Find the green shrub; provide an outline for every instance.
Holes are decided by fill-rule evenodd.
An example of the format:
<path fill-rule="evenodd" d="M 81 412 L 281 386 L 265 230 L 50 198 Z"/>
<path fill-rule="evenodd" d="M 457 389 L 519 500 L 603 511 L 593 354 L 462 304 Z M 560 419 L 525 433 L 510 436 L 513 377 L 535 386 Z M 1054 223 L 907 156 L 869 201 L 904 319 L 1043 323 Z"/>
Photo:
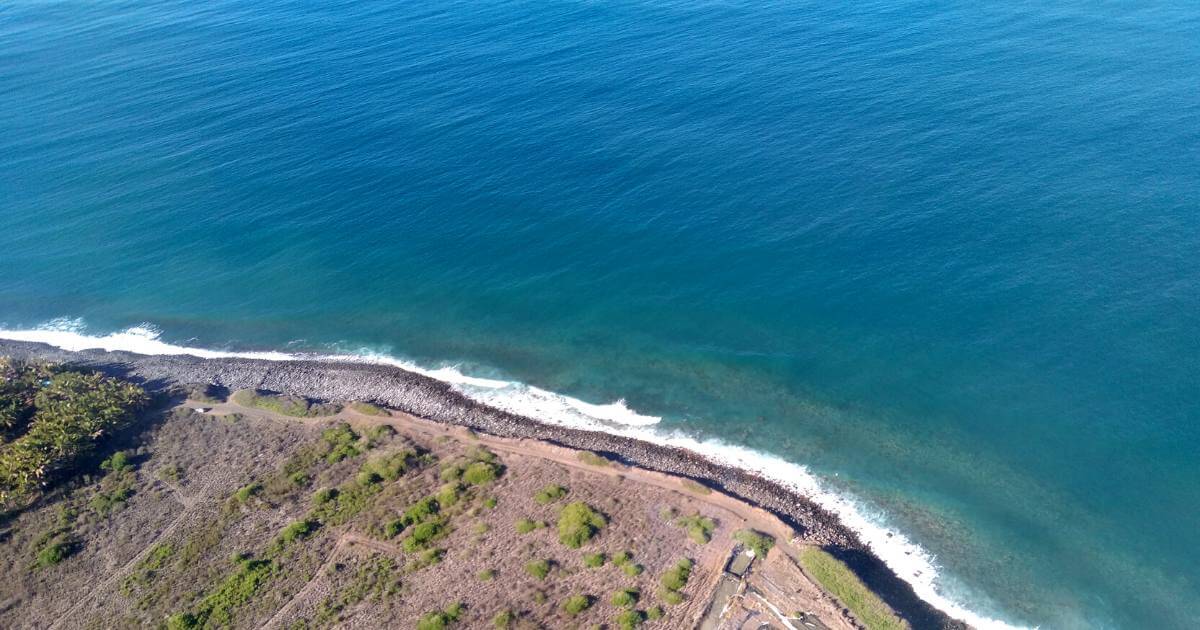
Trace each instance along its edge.
<path fill-rule="evenodd" d="M 612 605 L 621 608 L 634 608 L 639 600 L 640 592 L 635 589 L 623 589 L 616 592 L 610 600 Z"/>
<path fill-rule="evenodd" d="M 290 544 L 295 541 L 308 536 L 319 528 L 319 524 L 314 521 L 308 520 L 299 520 L 288 525 L 280 532 L 279 541 L 284 545 Z"/>
<path fill-rule="evenodd" d="M 491 581 L 495 576 L 495 571 L 490 569 L 485 569 L 477 573 L 477 578 L 482 581 Z"/>
<path fill-rule="evenodd" d="M 571 616 L 577 615 L 590 607 L 592 602 L 590 596 L 579 594 L 568 597 L 562 604 L 562 609 Z"/>
<path fill-rule="evenodd" d="M 360 473 L 367 473 L 377 480 L 396 481 L 407 471 L 410 459 L 416 456 L 413 451 L 401 451 L 385 455 L 381 455 L 373 457 L 363 464 Z"/>
<path fill-rule="evenodd" d="M 488 509 L 495 509 L 498 503 L 497 499 L 494 497 L 489 497 L 484 500 L 483 505 Z"/>
<path fill-rule="evenodd" d="M 686 558 L 681 560 L 673 567 L 663 574 L 660 580 L 663 587 L 669 591 L 679 591 L 685 586 L 689 578 L 693 564 L 691 560 Z"/>
<path fill-rule="evenodd" d="M 201 627 L 200 623 L 195 616 L 189 613 L 176 613 L 168 617 L 166 623 L 167 630 L 193 630 Z"/>
<path fill-rule="evenodd" d="M 437 500 L 440 506 L 444 508 L 452 506 L 456 504 L 460 501 L 461 497 L 462 486 L 455 482 L 450 482 L 441 487 L 437 495 Z"/>
<path fill-rule="evenodd" d="M 456 464 L 446 464 L 440 469 L 439 478 L 444 482 L 456 481 L 461 479 L 464 471 L 463 467 Z"/>
<path fill-rule="evenodd" d="M 463 474 L 463 480 L 472 485 L 483 485 L 488 484 L 494 481 L 498 478 L 501 472 L 500 467 L 495 464 L 488 462 L 475 462 L 467 466 Z"/>
<path fill-rule="evenodd" d="M 633 610 L 626 610 L 617 615 L 616 620 L 617 626 L 623 630 L 632 630 L 642 625 L 645 619 L 645 615 L 641 611 Z"/>
<path fill-rule="evenodd" d="M 605 554 L 602 553 L 586 554 L 583 559 L 584 565 L 589 568 L 597 568 L 603 566 L 606 560 Z"/>
<path fill-rule="evenodd" d="M 447 607 L 445 610 L 431 612 L 424 615 L 419 619 L 416 626 L 417 630 L 441 630 L 450 626 L 458 621 L 465 609 L 465 605 L 460 602 Z"/>
<path fill-rule="evenodd" d="M 696 494 L 703 495 L 708 495 L 712 493 L 712 490 L 708 487 L 698 482 L 691 479 L 685 479 L 680 483 L 688 490 Z"/>
<path fill-rule="evenodd" d="M 427 548 L 430 543 L 446 535 L 448 532 L 443 524 L 437 521 L 427 521 L 418 524 L 413 527 L 409 536 L 404 540 L 403 545 L 406 552 L 413 552 Z"/>
<path fill-rule="evenodd" d="M 676 522 L 677 525 L 686 529 L 689 537 L 692 541 L 702 545 L 708 543 L 711 539 L 712 532 L 716 530 L 716 523 L 710 518 L 696 514 L 689 516 L 679 518 Z"/>
<path fill-rule="evenodd" d="M 567 504 L 561 509 L 558 524 L 559 541 L 566 546 L 573 549 L 579 548 L 593 537 L 607 524 L 605 518 L 584 502 L 578 501 Z"/>
<path fill-rule="evenodd" d="M 347 423 L 339 423 L 323 431 L 322 438 L 330 448 L 325 456 L 326 462 L 332 464 L 358 456 L 360 451 L 356 444 L 360 438 Z"/>
<path fill-rule="evenodd" d="M 493 617 L 492 622 L 493 627 L 499 630 L 502 630 L 511 627 L 517 617 L 512 611 L 507 609 L 498 613 Z"/>
<path fill-rule="evenodd" d="M 522 519 L 518 520 L 515 527 L 517 532 L 520 534 L 526 534 L 538 529 L 545 528 L 547 524 L 541 521 L 534 521 L 523 517 Z"/>
<path fill-rule="evenodd" d="M 403 520 L 399 519 L 395 519 L 385 524 L 383 531 L 383 535 L 385 539 L 391 539 L 403 532 L 406 526 Z"/>
<path fill-rule="evenodd" d="M 635 577 L 644 572 L 644 568 L 642 565 L 630 562 L 621 565 L 623 573 L 631 577 Z"/>
<path fill-rule="evenodd" d="M 545 579 L 549 573 L 551 568 L 549 561 L 545 560 L 535 560 L 528 562 L 525 566 L 525 571 L 530 575 L 539 579 Z"/>
<path fill-rule="evenodd" d="M 633 556 L 632 552 L 626 551 L 621 551 L 616 554 L 612 557 L 612 561 L 616 566 L 621 566 L 627 563 L 632 560 Z"/>
<path fill-rule="evenodd" d="M 322 488 L 315 492 L 313 495 L 312 501 L 315 506 L 321 506 L 329 503 L 337 498 L 338 492 L 337 488 Z"/>
<path fill-rule="evenodd" d="M 156 476 L 163 481 L 178 482 L 182 477 L 183 471 L 178 465 L 169 465 L 159 468 L 156 472 Z"/>
<path fill-rule="evenodd" d="M 253 482 L 238 489 L 233 496 L 238 503 L 246 503 L 252 497 L 260 494 L 263 489 L 262 483 Z"/>
<path fill-rule="evenodd" d="M 660 593 L 660 596 L 664 602 L 670 605 L 676 605 L 681 604 L 684 600 L 683 595 L 676 591 L 665 590 Z"/>
<path fill-rule="evenodd" d="M 656 620 L 660 619 L 664 616 L 664 612 L 661 607 L 656 605 L 650 608 L 646 611 L 646 615 L 648 619 L 652 620 Z"/>
<path fill-rule="evenodd" d="M 751 529 L 743 529 L 734 533 L 733 538 L 753 551 L 757 557 L 765 558 L 770 549 L 774 546 L 774 538 L 768 535 Z"/>
<path fill-rule="evenodd" d="M 312 479 L 305 472 L 294 472 L 288 476 L 288 481 L 295 487 L 300 488 L 308 486 Z"/>
<path fill-rule="evenodd" d="M 117 451 L 103 461 L 100 466 L 102 469 L 118 473 L 133 470 L 134 466 L 129 461 L 128 455 L 123 451 Z"/>
<path fill-rule="evenodd" d="M 409 525 L 424 521 L 439 513 L 440 507 L 439 503 L 435 497 L 426 497 L 406 509 L 403 515 L 403 521 Z"/>
<path fill-rule="evenodd" d="M 73 546 L 65 540 L 55 540 L 39 550 L 36 557 L 35 566 L 38 568 L 43 568 L 59 564 L 71 554 Z"/>
<path fill-rule="evenodd" d="M 561 485 L 551 484 L 542 488 L 539 492 L 535 494 L 534 499 L 538 504 L 545 505 L 552 503 L 561 499 L 567 495 L 569 490 Z"/>

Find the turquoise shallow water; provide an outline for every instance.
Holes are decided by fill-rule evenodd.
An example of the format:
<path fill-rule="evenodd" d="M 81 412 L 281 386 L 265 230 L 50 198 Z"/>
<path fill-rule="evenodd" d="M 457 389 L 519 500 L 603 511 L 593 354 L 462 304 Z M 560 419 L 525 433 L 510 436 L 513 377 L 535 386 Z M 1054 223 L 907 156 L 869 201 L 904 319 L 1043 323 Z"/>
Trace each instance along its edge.
<path fill-rule="evenodd" d="M 799 461 L 937 557 L 940 590 L 983 615 L 1044 627 L 1186 628 L 1200 623 L 1200 378 L 1200 82 L 1200 12 L 1188 2 L 858 2 L 287 3 L 220 0 L 213 2 L 9 3 L 0 10 L 0 324 L 11 331 L 76 317 L 95 335 L 150 322 L 166 341 L 210 348 L 373 351 L 523 382 L 599 404 L 622 398 L 639 413 L 664 417 L 659 424 Z"/>

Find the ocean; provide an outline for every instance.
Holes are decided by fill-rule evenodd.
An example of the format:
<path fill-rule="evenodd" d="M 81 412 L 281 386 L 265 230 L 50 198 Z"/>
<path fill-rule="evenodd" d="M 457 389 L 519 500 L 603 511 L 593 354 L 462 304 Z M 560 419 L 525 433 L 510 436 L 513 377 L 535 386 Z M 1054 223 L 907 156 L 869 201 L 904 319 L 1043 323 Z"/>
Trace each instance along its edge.
<path fill-rule="evenodd" d="M 469 396 L 546 420 L 687 446 L 802 488 L 842 515 L 923 598 L 979 627 L 1192 628 L 1200 624 L 1200 7 L 1193 2 L 893 0 L 846 3 L 641 0 L 532 2 L 54 2 L 14 0 L 0 12 L 0 336 L 155 352 L 340 354 L 399 363 L 451 381 Z"/>

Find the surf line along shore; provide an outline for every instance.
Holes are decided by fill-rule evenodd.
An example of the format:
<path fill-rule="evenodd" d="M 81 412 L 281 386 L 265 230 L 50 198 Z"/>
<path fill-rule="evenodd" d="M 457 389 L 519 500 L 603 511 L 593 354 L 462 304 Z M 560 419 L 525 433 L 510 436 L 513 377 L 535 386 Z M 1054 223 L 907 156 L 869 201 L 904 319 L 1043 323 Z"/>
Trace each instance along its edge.
<path fill-rule="evenodd" d="M 795 531 L 795 538 L 804 543 L 819 545 L 843 561 L 880 597 L 915 628 L 968 628 L 923 600 L 834 515 L 799 494 L 775 482 L 738 468 L 719 464 L 691 451 L 601 432 L 581 430 L 547 424 L 472 401 L 442 381 L 393 366 L 372 363 L 324 360 L 271 360 L 240 358 L 203 359 L 187 355 L 147 355 L 99 350 L 66 351 L 41 343 L 0 340 L 0 356 L 43 360 L 85 367 L 138 382 L 153 390 L 175 384 L 210 384 L 235 389 L 258 389 L 321 400 L 370 402 L 443 424 L 456 425 L 500 437 L 533 439 L 576 449 L 594 451 L 629 466 L 686 477 L 772 513 Z"/>

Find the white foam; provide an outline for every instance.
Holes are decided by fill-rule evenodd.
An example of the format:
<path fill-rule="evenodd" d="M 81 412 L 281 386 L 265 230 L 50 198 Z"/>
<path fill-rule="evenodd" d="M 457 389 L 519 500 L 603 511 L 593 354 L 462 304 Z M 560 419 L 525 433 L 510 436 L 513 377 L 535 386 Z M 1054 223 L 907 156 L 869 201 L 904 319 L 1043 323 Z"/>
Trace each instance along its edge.
<path fill-rule="evenodd" d="M 0 338 L 44 343 L 68 350 L 101 349 L 159 355 L 190 355 L 202 358 L 249 358 L 270 360 L 327 359 L 388 364 L 441 380 L 472 399 L 508 411 L 560 426 L 607 432 L 662 445 L 686 448 L 721 464 L 735 466 L 786 485 L 838 516 L 846 526 L 857 532 L 867 546 L 915 590 L 919 597 L 953 617 L 985 630 L 1012 629 L 1018 627 L 974 612 L 939 592 L 939 573 L 935 558 L 904 535 L 886 526 L 886 516 L 873 512 L 851 496 L 831 491 L 804 466 L 767 454 L 715 439 L 700 439 L 677 430 L 669 431 L 655 427 L 661 417 L 639 414 L 621 400 L 608 404 L 594 404 L 517 382 L 468 376 L 454 366 L 429 369 L 383 354 L 367 352 L 352 354 L 302 354 L 278 352 L 230 352 L 174 345 L 159 340 L 159 331 L 149 323 L 101 336 L 87 335 L 81 319 L 58 319 L 32 330 L 0 330 Z"/>

